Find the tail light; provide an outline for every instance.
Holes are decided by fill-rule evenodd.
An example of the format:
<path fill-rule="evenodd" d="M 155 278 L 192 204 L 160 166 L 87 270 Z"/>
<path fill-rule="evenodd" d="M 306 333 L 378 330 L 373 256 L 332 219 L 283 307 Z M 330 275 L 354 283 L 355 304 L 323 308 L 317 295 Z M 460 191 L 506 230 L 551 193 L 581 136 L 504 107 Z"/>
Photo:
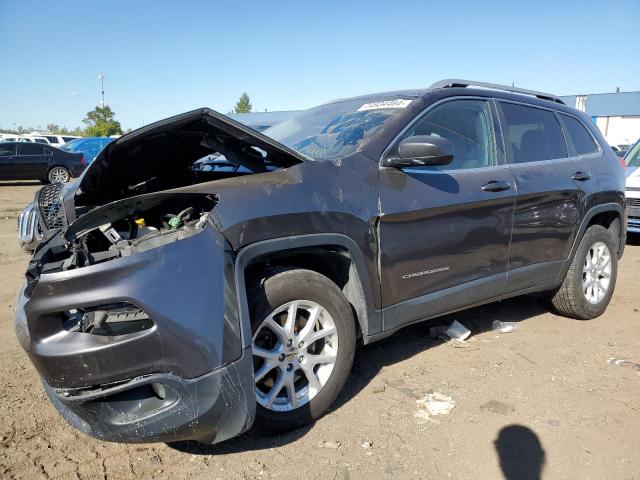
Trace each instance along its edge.
<path fill-rule="evenodd" d="M 622 168 L 626 170 L 627 167 L 625 161 L 623 157 L 618 157 L 621 164 Z"/>
<path fill-rule="evenodd" d="M 80 161 L 81 165 L 86 166 L 87 164 L 85 157 L 83 153 L 80 153 Z"/>

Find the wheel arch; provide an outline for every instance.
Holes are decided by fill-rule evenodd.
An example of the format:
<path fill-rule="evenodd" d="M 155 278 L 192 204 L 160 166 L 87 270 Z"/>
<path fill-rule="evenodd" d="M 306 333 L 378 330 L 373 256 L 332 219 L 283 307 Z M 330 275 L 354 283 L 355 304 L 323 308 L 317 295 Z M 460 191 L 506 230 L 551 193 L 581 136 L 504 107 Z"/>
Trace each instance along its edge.
<path fill-rule="evenodd" d="M 248 307 L 247 288 L 252 282 L 260 279 L 260 272 L 265 272 L 269 267 L 288 266 L 304 268 L 315 271 L 326 276 L 340 288 L 352 307 L 358 332 L 366 343 L 369 336 L 379 332 L 381 328 L 381 313 L 375 309 L 373 288 L 362 252 L 352 238 L 339 234 L 312 234 L 267 240 L 255 243 L 240 250 L 235 260 L 235 277 L 240 317 L 242 324 L 243 345 L 246 347 L 251 345 L 251 327 Z"/>
<path fill-rule="evenodd" d="M 579 245 L 587 229 L 593 225 L 600 225 L 609 230 L 619 242 L 617 254 L 618 258 L 621 258 L 624 248 L 626 236 L 624 233 L 626 225 L 624 208 L 619 203 L 608 203 L 595 206 L 589 209 L 584 216 L 581 223 L 573 243 L 569 256 L 565 262 L 557 278 L 557 282 L 562 282 L 572 262 Z"/>

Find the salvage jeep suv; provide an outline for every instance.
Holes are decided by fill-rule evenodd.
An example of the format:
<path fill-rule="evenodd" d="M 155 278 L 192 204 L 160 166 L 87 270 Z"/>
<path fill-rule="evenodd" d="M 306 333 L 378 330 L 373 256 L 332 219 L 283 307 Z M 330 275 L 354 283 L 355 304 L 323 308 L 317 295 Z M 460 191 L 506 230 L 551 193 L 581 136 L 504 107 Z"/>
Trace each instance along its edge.
<path fill-rule="evenodd" d="M 603 314 L 615 287 L 617 264 L 625 246 L 625 181 L 620 162 L 588 117 L 549 94 L 451 79 L 424 90 L 391 92 L 335 101 L 303 112 L 261 134 L 209 109 L 199 109 L 143 127 L 110 143 L 75 184 L 44 186 L 22 215 L 20 234 L 25 245 L 38 241 L 17 304 L 15 326 L 18 338 L 42 378 L 47 395 L 65 419 L 77 429 L 101 439 L 126 442 L 193 440 L 212 444 L 233 437 L 252 427 L 277 434 L 316 420 L 337 397 L 350 371 L 357 340 L 367 345 L 408 325 L 461 309 L 526 293 L 548 291 L 558 313 L 585 320 Z M 207 169 L 197 160 L 210 156 Z"/>

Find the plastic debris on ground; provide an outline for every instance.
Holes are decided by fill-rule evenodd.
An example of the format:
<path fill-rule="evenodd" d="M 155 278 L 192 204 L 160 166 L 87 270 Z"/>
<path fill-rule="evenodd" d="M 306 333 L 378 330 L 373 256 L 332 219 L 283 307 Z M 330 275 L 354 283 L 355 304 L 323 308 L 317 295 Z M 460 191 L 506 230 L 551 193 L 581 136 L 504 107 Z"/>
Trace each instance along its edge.
<path fill-rule="evenodd" d="M 463 343 L 469 337 L 471 333 L 467 328 L 456 320 L 454 320 L 444 333 L 448 339 Z"/>
<path fill-rule="evenodd" d="M 492 331 L 498 331 L 502 333 L 509 333 L 517 330 L 519 325 L 515 322 L 503 322 L 498 320 L 494 320 L 492 326 Z"/>
<path fill-rule="evenodd" d="M 628 359 L 613 357 L 611 357 L 608 361 L 610 364 L 623 367 L 629 368 L 632 370 L 640 373 L 640 364 L 634 362 Z"/>
<path fill-rule="evenodd" d="M 340 448 L 341 444 L 341 442 L 337 441 L 321 441 L 319 442 L 318 443 L 318 447 L 321 448 L 336 449 Z"/>
<path fill-rule="evenodd" d="M 446 395 L 439 392 L 427 393 L 423 398 L 416 400 L 416 405 L 418 409 L 414 414 L 420 423 L 432 422 L 439 423 L 431 418 L 433 417 L 443 415 L 447 415 L 454 409 L 456 405 L 452 397 Z"/>

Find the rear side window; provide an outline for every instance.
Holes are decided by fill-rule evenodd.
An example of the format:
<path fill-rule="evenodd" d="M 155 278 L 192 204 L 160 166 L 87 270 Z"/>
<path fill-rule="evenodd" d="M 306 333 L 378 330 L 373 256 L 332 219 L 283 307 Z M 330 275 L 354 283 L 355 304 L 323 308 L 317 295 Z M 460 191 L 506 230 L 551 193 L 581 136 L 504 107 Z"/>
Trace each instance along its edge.
<path fill-rule="evenodd" d="M 58 143 L 58 141 L 57 137 L 53 136 L 45 136 L 47 137 L 44 137 L 48 139 L 50 143 Z"/>
<path fill-rule="evenodd" d="M 40 155 L 44 154 L 44 147 L 42 144 L 34 143 L 23 143 L 18 146 L 18 155 Z"/>
<path fill-rule="evenodd" d="M 76 139 L 74 138 L 76 137 L 65 137 L 63 136 L 62 138 L 64 142 L 69 142 Z"/>
<path fill-rule="evenodd" d="M 598 151 L 598 147 L 591 135 L 580 121 L 573 117 L 561 113 L 560 116 L 567 132 L 567 141 L 572 152 L 576 155 L 582 155 L 596 152 Z"/>
<path fill-rule="evenodd" d="M 504 134 L 510 163 L 522 163 L 563 158 L 568 156 L 565 140 L 560 126 L 554 114 L 550 111 L 522 105 L 500 102 L 504 117 Z"/>

